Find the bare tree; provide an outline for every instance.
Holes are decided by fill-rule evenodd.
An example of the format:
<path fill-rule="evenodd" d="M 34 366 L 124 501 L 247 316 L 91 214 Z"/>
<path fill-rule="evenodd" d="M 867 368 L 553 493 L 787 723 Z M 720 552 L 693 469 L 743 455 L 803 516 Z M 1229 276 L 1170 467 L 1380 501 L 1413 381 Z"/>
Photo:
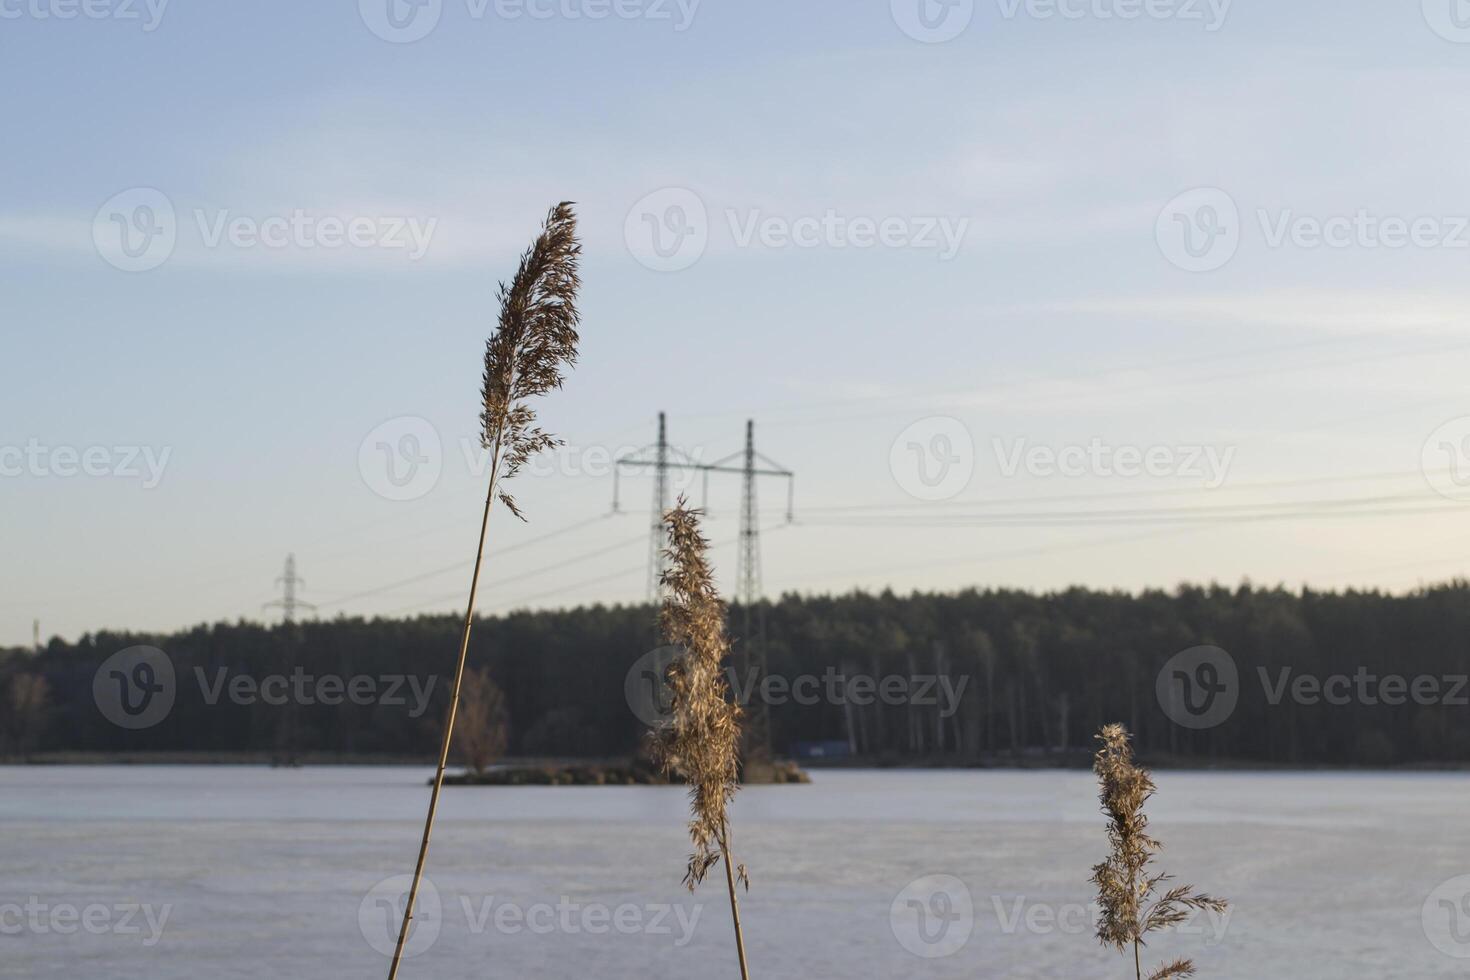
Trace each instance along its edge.
<path fill-rule="evenodd" d="M 508 743 L 509 727 L 509 714 L 504 694 L 491 679 L 488 668 L 482 667 L 465 673 L 461 691 L 457 725 L 454 735 L 455 745 L 467 768 L 477 774 L 481 774 L 505 752 Z"/>

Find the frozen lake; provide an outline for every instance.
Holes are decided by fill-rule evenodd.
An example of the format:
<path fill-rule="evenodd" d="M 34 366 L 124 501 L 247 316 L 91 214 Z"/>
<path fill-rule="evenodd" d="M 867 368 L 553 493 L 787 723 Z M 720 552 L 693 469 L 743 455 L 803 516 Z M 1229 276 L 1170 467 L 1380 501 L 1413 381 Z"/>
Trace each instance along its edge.
<path fill-rule="evenodd" d="M 0 767 L 0 977 L 137 980 L 383 978 L 397 876 L 412 871 L 430 771 L 412 768 Z M 1131 963 L 1092 938 L 1088 874 L 1107 848 L 1090 773 L 818 771 L 811 786 L 751 788 L 741 793 L 734 811 L 734 843 L 753 880 L 741 902 L 753 975 L 759 978 L 1131 978 Z M 1202 978 L 1465 977 L 1469 970 L 1470 934 L 1470 870 L 1470 775 L 1162 773 L 1151 812 L 1154 832 L 1166 843 L 1162 868 L 1234 903 L 1228 920 L 1201 920 L 1150 945 L 1145 966 L 1182 954 L 1195 958 Z M 680 884 L 686 852 L 684 793 L 678 788 L 537 788 L 446 788 L 428 867 L 440 912 L 425 909 L 402 978 L 705 978 L 737 976 L 722 877 L 690 896 Z"/>

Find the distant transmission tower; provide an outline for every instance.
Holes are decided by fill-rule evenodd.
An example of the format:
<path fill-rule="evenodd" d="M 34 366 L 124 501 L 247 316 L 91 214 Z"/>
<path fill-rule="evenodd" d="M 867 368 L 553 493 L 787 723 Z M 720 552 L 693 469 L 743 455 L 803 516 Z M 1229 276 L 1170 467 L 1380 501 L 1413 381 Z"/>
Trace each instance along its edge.
<path fill-rule="evenodd" d="M 654 475 L 652 514 L 650 530 L 648 594 L 650 601 L 658 601 L 665 566 L 663 516 L 669 507 L 669 470 L 698 470 L 702 467 L 692 458 L 668 442 L 666 416 L 664 412 L 658 412 L 657 442 L 616 460 L 614 470 L 614 491 L 612 509 L 615 514 L 620 511 L 620 475 L 624 468 L 643 470 L 652 467 Z"/>
<path fill-rule="evenodd" d="M 774 476 L 788 480 L 786 520 L 793 521 L 794 491 L 794 474 L 753 450 L 753 421 L 747 421 L 745 449 L 711 464 L 701 463 L 668 442 L 665 412 L 659 412 L 658 442 L 615 460 L 612 512 L 620 512 L 620 479 L 623 468 L 654 471 L 654 492 L 650 544 L 649 598 L 657 601 L 664 565 L 664 531 L 661 520 L 669 505 L 668 495 L 670 470 L 698 472 L 703 476 L 702 506 L 708 501 L 708 476 L 712 473 L 740 474 L 744 481 L 740 537 L 742 547 L 737 567 L 737 598 L 743 602 L 750 597 L 759 598 L 760 586 L 758 529 L 755 496 L 755 477 Z M 757 467 L 757 458 L 770 468 Z"/>
<path fill-rule="evenodd" d="M 742 681 L 751 690 L 758 690 L 768 672 L 765 638 L 765 611 L 760 605 L 762 599 L 757 494 L 758 476 L 778 476 L 787 479 L 787 500 L 786 519 L 789 524 L 794 518 L 794 473 L 755 451 L 753 420 L 748 420 L 741 468 L 742 486 L 736 597 L 742 612 L 741 642 L 736 647 L 737 669 L 743 674 Z M 747 706 L 744 753 L 747 767 L 769 765 L 773 757 L 768 703 L 764 699 Z M 736 457 L 732 456 L 713 464 L 719 467 Z M 763 461 L 768 468 L 758 468 L 757 460 Z M 758 612 L 759 622 L 752 618 Z"/>
<path fill-rule="evenodd" d="M 668 444 L 664 413 L 659 414 L 658 443 L 618 459 L 615 468 L 613 511 L 619 511 L 619 479 L 622 468 L 654 469 L 655 483 L 650 559 L 649 599 L 657 602 L 664 565 L 664 532 L 661 519 L 668 506 L 668 474 L 671 469 L 699 472 L 704 480 L 703 501 L 708 500 L 708 478 L 711 473 L 739 474 L 742 478 L 742 495 L 736 576 L 736 599 L 742 610 L 742 629 L 733 654 L 742 684 L 757 691 L 767 673 L 759 546 L 758 477 L 783 477 L 787 482 L 786 522 L 794 520 L 794 473 L 755 451 L 753 420 L 747 420 L 744 450 L 709 464 L 700 463 Z M 748 778 L 754 770 L 769 769 L 772 756 L 769 705 L 764 700 L 748 705 L 743 754 Z"/>
<path fill-rule="evenodd" d="M 276 584 L 283 586 L 283 598 L 265 603 L 263 607 L 267 609 L 278 607 L 282 609 L 283 621 L 287 623 L 295 622 L 297 608 L 304 608 L 316 611 L 316 606 L 297 597 L 297 586 L 305 586 L 305 581 L 297 576 L 294 553 L 287 556 L 283 575 L 276 579 Z"/>
<path fill-rule="evenodd" d="M 655 446 L 655 471 L 651 531 L 649 584 L 648 591 L 651 599 L 657 597 L 662 581 L 665 563 L 662 522 L 664 514 L 668 507 L 668 447 L 665 413 L 661 411 L 658 416 L 658 434 Z"/>

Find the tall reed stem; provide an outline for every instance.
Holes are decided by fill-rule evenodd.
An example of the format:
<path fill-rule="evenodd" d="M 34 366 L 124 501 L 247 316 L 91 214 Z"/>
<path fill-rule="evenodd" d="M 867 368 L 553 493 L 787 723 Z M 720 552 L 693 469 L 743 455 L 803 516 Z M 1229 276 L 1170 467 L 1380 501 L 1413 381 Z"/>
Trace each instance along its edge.
<path fill-rule="evenodd" d="M 411 923 L 426 860 L 449 754 L 467 660 L 467 654 L 484 554 L 489 518 L 495 495 L 496 476 L 499 470 L 501 439 L 497 433 L 491 467 L 491 474 L 482 519 L 451 699 L 446 719 L 438 763 L 416 865 L 389 973 L 388 980 L 396 980 Z"/>
<path fill-rule="evenodd" d="M 728 827 L 722 823 L 720 842 L 725 869 L 740 969 L 742 980 L 749 980 L 749 975 L 743 938 L 731 852 L 728 840 Z"/>

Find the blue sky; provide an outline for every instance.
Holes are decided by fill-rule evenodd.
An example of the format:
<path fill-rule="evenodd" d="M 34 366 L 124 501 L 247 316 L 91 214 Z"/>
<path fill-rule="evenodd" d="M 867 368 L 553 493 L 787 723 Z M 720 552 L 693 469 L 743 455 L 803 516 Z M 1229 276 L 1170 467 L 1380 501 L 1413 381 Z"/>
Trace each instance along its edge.
<path fill-rule="evenodd" d="M 564 0 L 527 7 L 444 0 L 426 37 L 404 44 L 377 35 L 388 0 L 236 4 L 91 2 L 89 18 L 65 0 L 0 0 L 5 155 L 0 155 L 0 564 L 0 643 L 28 643 L 35 617 L 49 636 L 258 616 L 290 551 L 323 615 L 444 610 L 459 605 L 483 483 L 461 446 L 474 437 L 480 348 L 494 318 L 494 290 L 551 202 L 577 200 L 586 244 L 583 363 L 541 412 L 570 449 L 518 488 L 530 525 L 496 517 L 491 550 L 581 526 L 491 560 L 485 609 L 642 599 L 650 482 L 624 479 L 625 514 L 612 517 L 607 457 L 651 441 L 656 412 L 668 411 L 674 442 L 707 461 L 738 450 L 745 418 L 755 418 L 760 450 L 797 471 L 797 522 L 764 538 L 766 591 L 984 586 L 1137 588 L 1207 580 L 1401 588 L 1462 573 L 1467 538 L 1454 466 L 1470 451 L 1466 266 L 1469 39 L 1444 5 L 1157 1 L 1133 18 L 1128 0 L 927 3 L 942 42 L 915 39 L 917 1 L 765 3 Z M 388 499 L 373 460 L 428 424 L 439 478 L 407 500 Z M 131 270 L 118 235 L 132 221 L 166 221 L 173 242 Z M 712 482 L 710 533 L 718 543 L 735 537 L 738 482 Z M 639 235 L 695 228 L 665 261 Z M 1153 475 L 1118 473 L 1117 452 L 1156 455 Z M 764 522 L 780 525 L 780 486 L 762 485 Z M 723 544 L 715 560 L 732 583 L 735 549 Z M 333 244 L 356 222 L 362 244 Z"/>

